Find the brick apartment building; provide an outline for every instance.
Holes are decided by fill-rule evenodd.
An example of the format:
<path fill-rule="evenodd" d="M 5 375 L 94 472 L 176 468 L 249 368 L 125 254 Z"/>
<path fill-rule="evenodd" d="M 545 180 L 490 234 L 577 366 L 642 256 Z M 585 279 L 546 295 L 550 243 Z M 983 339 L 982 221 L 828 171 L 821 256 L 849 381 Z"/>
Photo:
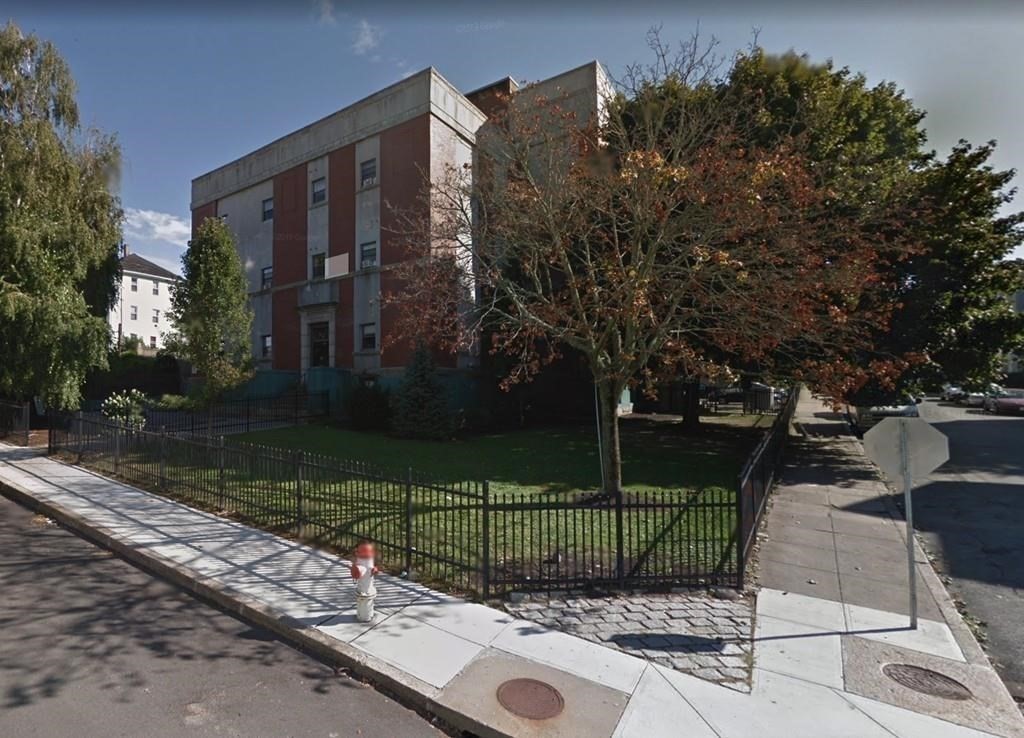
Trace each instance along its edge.
<path fill-rule="evenodd" d="M 234 234 L 248 276 L 251 303 L 255 315 L 252 342 L 258 368 L 304 372 L 314 366 L 384 373 L 405 367 L 411 350 L 403 343 L 383 345 L 394 320 L 388 309 L 381 309 L 379 295 L 390 287 L 388 267 L 404 258 L 393 235 L 396 213 L 416 207 L 422 187 L 422 171 L 439 177 L 445 166 L 472 163 L 476 136 L 506 92 L 526 105 L 532 95 L 561 96 L 583 121 L 596 114 L 610 87 L 600 63 L 593 62 L 521 89 L 510 77 L 464 94 L 430 67 L 192 181 L 192 232 L 207 217 L 222 217 Z M 473 357 L 449 357 L 448 366 L 472 366 Z"/>

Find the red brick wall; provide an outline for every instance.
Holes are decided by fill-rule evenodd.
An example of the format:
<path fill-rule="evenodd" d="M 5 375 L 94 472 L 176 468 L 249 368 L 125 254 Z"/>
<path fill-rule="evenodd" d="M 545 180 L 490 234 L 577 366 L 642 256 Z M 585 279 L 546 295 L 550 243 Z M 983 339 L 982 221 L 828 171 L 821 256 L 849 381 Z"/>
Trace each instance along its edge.
<path fill-rule="evenodd" d="M 490 118 L 505 111 L 514 92 L 512 81 L 507 78 L 494 83 L 488 87 L 480 89 L 467 95 L 468 99 L 480 110 Z"/>
<path fill-rule="evenodd" d="M 273 226 L 273 261 L 275 286 L 305 281 L 307 276 L 307 166 L 302 164 L 275 176 L 273 183 L 274 211 Z M 273 365 L 275 369 L 299 370 L 301 366 L 300 318 L 297 307 L 297 286 L 274 291 L 272 301 Z"/>
<path fill-rule="evenodd" d="M 349 145 L 331 152 L 328 157 L 328 187 L 329 214 L 328 227 L 329 255 L 334 256 L 345 253 L 349 254 L 348 267 L 350 273 L 355 269 L 355 145 Z M 339 367 L 352 368 L 353 336 L 353 283 L 351 278 L 344 278 L 339 281 L 339 303 L 335 318 L 335 365 Z"/>
<path fill-rule="evenodd" d="M 335 366 L 353 369 L 354 333 L 353 307 L 354 295 L 354 284 L 351 278 L 339 280 L 339 303 L 335 318 Z"/>
<path fill-rule="evenodd" d="M 191 222 L 192 234 L 194 238 L 201 223 L 208 218 L 215 217 L 217 213 L 217 203 L 214 201 L 198 207 L 192 210 L 192 220 Z"/>
<path fill-rule="evenodd" d="M 298 287 L 283 289 L 272 292 L 272 302 L 273 368 L 283 370 L 301 370 L 300 354 L 301 346 L 300 324 L 297 306 Z"/>
<path fill-rule="evenodd" d="M 274 211 L 273 224 L 273 259 L 275 284 L 284 284 L 305 280 L 307 275 L 306 261 L 307 237 L 307 166 L 302 164 L 275 176 L 273 183 Z"/>
<path fill-rule="evenodd" d="M 417 202 L 423 187 L 423 171 L 429 171 L 430 159 L 430 114 L 426 114 L 383 131 L 380 135 L 380 180 L 381 222 L 380 226 L 381 252 L 380 256 L 382 266 L 403 260 L 405 255 L 401 252 L 398 237 L 392 232 L 400 226 L 395 212 L 413 207 Z"/>
<path fill-rule="evenodd" d="M 383 266 L 402 261 L 406 255 L 400 244 L 401 238 L 393 232 L 401 227 L 396 212 L 415 206 L 424 186 L 423 173 L 430 170 L 430 114 L 425 114 L 382 132 L 380 136 L 380 172 L 381 192 L 380 259 Z M 381 311 L 379 338 L 383 343 L 381 358 L 381 367 L 400 367 L 408 364 L 412 351 L 407 340 L 389 344 L 395 324 L 394 308 L 383 307 Z M 386 293 L 393 285 L 385 270 L 381 275 L 381 292 Z"/>

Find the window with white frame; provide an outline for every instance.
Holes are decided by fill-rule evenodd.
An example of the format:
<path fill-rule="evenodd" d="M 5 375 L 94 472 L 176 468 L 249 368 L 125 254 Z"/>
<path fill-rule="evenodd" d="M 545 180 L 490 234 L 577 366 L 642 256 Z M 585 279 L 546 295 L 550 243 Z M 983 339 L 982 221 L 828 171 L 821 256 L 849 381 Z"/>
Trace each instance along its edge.
<path fill-rule="evenodd" d="M 159 322 L 160 314 L 160 310 L 158 309 L 154 309 L 153 311 L 152 320 L 153 324 L 158 324 Z"/>
<path fill-rule="evenodd" d="M 136 305 L 130 305 L 130 320 L 137 320 L 138 314 L 138 309 Z"/>
<path fill-rule="evenodd" d="M 360 350 L 365 351 L 372 351 L 377 349 L 377 332 L 375 323 L 367 323 L 359 325 L 360 331 Z"/>
<path fill-rule="evenodd" d="M 326 202 L 326 178 L 322 177 L 314 180 L 313 179 L 311 193 L 311 201 L 313 205 Z"/>
<path fill-rule="evenodd" d="M 377 163 L 375 158 L 360 163 L 360 187 L 367 187 L 377 183 Z"/>
<path fill-rule="evenodd" d="M 261 335 L 261 354 L 263 358 L 271 358 L 272 354 L 272 334 Z"/>
<path fill-rule="evenodd" d="M 157 338 L 154 336 L 150 336 L 150 348 L 152 349 L 156 349 L 157 347 Z"/>
<path fill-rule="evenodd" d="M 273 283 L 273 267 L 264 267 L 261 271 L 261 289 L 264 290 L 271 288 Z"/>
<path fill-rule="evenodd" d="M 371 267 L 377 266 L 377 246 L 376 242 L 367 242 L 360 245 L 360 268 L 365 269 Z"/>
<path fill-rule="evenodd" d="M 273 220 L 273 198 L 269 198 L 262 201 L 262 221 Z"/>
<path fill-rule="evenodd" d="M 130 277 L 130 292 L 138 292 L 138 277 Z"/>
<path fill-rule="evenodd" d="M 159 282 L 153 279 L 152 284 L 152 294 L 155 295 L 159 295 Z"/>

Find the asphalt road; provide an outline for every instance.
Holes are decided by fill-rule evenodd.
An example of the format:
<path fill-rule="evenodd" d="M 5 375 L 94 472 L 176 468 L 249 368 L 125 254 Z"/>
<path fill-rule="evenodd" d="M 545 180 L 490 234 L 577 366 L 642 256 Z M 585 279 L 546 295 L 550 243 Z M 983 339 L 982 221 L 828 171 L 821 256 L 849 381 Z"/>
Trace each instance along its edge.
<path fill-rule="evenodd" d="M 946 403 L 928 402 L 920 405 L 921 415 L 949 437 L 951 459 L 914 492 L 914 524 L 927 548 L 937 559 L 937 567 L 951 578 L 949 589 L 966 603 L 968 612 L 986 624 L 989 654 L 1014 697 L 1024 701 L 1024 416 L 996 416 Z"/>
<path fill-rule="evenodd" d="M 278 641 L 273 635 L 207 606 L 0 496 L 0 736 L 11 738 L 75 736 L 80 737 L 282 736 L 393 737 L 441 736 L 424 719 L 357 681 L 334 674 L 331 669 Z"/>

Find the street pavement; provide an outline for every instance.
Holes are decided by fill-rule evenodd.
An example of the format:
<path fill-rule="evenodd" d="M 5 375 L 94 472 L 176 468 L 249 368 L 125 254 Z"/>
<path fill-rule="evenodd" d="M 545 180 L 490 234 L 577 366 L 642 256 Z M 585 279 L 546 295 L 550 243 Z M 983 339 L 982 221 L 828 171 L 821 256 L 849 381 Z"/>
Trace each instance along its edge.
<path fill-rule="evenodd" d="M 921 415 L 949 437 L 951 460 L 914 491 L 914 516 L 917 529 L 937 568 L 950 578 L 950 589 L 965 602 L 968 613 L 984 622 L 989 653 L 1012 695 L 1024 702 L 1024 416 L 997 416 L 947 403 L 929 401 L 920 405 Z"/>
<path fill-rule="evenodd" d="M 360 682 L 342 675 L 279 641 L 271 632 L 246 624 L 191 597 L 0 496 L 0 737 L 214 736 L 397 736 L 422 737 L 440 735 L 427 721 Z"/>

